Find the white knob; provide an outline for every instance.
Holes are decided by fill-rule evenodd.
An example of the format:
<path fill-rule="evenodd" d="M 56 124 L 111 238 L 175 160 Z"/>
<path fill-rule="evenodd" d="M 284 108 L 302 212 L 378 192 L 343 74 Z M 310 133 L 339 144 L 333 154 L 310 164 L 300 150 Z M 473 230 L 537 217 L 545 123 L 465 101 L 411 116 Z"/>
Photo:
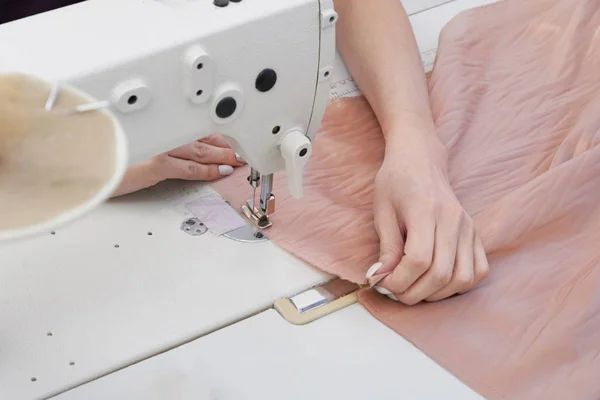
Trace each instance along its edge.
<path fill-rule="evenodd" d="M 311 143 L 307 136 L 298 130 L 293 130 L 286 134 L 281 143 L 280 148 L 281 154 L 285 161 L 286 170 L 288 178 L 288 183 L 290 195 L 295 198 L 299 199 L 303 197 L 303 176 L 304 168 L 312 153 L 312 148 Z"/>

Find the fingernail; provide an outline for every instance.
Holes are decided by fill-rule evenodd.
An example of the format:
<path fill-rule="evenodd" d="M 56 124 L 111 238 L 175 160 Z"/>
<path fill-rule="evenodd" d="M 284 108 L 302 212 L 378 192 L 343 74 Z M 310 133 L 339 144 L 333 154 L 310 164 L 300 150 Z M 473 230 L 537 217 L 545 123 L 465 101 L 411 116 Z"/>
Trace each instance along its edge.
<path fill-rule="evenodd" d="M 397 297 L 393 294 L 388 294 L 387 297 L 393 300 L 398 302 L 399 301 Z"/>
<path fill-rule="evenodd" d="M 219 174 L 222 176 L 227 176 L 232 174 L 234 170 L 232 166 L 228 165 L 220 165 L 218 168 Z"/>
<path fill-rule="evenodd" d="M 366 278 L 368 279 L 372 277 L 383 265 L 381 262 L 377 262 L 379 263 L 376 263 L 369 268 L 366 274 Z"/>
<path fill-rule="evenodd" d="M 379 286 L 375 286 L 374 289 L 378 292 L 383 295 L 389 296 L 390 295 L 394 295 L 390 291 L 384 288 Z"/>
<path fill-rule="evenodd" d="M 235 157 L 238 162 L 244 164 L 246 164 L 245 160 L 237 153 L 235 153 Z"/>

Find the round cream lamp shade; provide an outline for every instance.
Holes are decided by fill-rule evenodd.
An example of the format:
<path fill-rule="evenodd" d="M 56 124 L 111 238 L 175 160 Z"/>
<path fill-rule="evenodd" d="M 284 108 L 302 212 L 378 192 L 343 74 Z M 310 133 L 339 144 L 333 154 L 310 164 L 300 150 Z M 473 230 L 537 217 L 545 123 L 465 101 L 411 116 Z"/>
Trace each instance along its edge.
<path fill-rule="evenodd" d="M 0 74 L 0 241 L 19 239 L 46 234 L 86 214 L 109 198 L 119 185 L 127 166 L 127 143 L 122 127 L 114 115 L 107 109 L 79 112 L 73 112 L 75 106 L 97 102 L 97 100 L 70 86 L 63 83 L 53 90 L 53 83 L 32 76 L 21 74 Z M 45 107 L 53 91 L 56 95 L 51 107 Z"/>

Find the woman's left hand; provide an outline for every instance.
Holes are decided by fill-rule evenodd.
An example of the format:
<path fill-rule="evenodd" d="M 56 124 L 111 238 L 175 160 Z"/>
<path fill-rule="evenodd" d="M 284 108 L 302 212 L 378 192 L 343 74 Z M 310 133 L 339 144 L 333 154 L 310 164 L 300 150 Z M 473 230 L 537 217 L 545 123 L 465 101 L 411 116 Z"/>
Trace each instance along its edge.
<path fill-rule="evenodd" d="M 119 188 L 113 195 L 114 197 L 127 194 L 153 186 L 162 181 L 169 179 L 198 180 L 203 181 L 212 181 L 232 174 L 235 168 L 245 164 L 235 153 L 221 136 L 214 135 L 157 156 L 128 168 Z"/>

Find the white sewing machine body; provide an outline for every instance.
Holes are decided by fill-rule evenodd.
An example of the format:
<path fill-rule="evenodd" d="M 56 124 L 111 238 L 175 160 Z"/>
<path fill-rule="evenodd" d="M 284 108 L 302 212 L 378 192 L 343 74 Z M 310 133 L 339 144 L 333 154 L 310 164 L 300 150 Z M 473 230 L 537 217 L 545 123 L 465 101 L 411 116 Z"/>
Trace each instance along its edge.
<path fill-rule="evenodd" d="M 225 7 L 214 6 L 213 1 L 164 0 L 89 0 L 82 3 L 0 26 L 0 72 L 28 73 L 47 80 L 66 82 L 101 101 L 109 101 L 128 138 L 131 165 L 215 133 L 224 135 L 239 154 L 261 175 L 269 175 L 286 168 L 285 151 L 290 151 L 288 167 L 292 194 L 301 197 L 303 164 L 310 156 L 310 143 L 315 137 L 328 100 L 335 49 L 335 23 L 337 19 L 332 0 L 259 0 L 231 2 Z M 291 159 L 303 148 L 307 148 L 300 163 Z M 302 140 L 303 134 L 311 140 Z"/>
<path fill-rule="evenodd" d="M 207 233 L 195 236 L 182 232 L 181 223 L 192 216 L 183 204 L 210 191 L 210 185 L 169 183 L 106 204 L 69 228 L 32 240 L 0 245 L 0 399 L 28 400 L 52 397 L 57 400 L 201 399 L 208 390 L 219 400 L 274 399 L 439 399 L 473 400 L 481 398 L 399 336 L 371 317 L 356 304 L 304 326 L 289 325 L 273 308 L 274 303 L 332 279 L 262 239 L 249 243 Z M 144 81 L 151 100 L 140 110 L 126 112 L 116 111 L 129 136 L 133 162 L 217 130 L 234 135 L 241 149 L 251 137 L 273 140 L 272 127 L 303 129 L 314 135 L 309 107 L 319 112 L 323 106 L 308 98 L 334 82 L 338 93 L 356 92 L 342 62 L 337 58 L 327 83 L 318 80 L 320 53 L 312 40 L 317 38 L 316 0 L 246 0 L 215 11 L 211 1 L 96 0 L 0 27 L 0 70 L 17 70 L 78 85 L 100 100 L 108 99 L 122 82 Z M 270 25 L 240 44 L 223 37 L 202 48 L 215 62 L 213 96 L 222 88 L 237 86 L 243 95 L 242 111 L 234 121 L 221 125 L 209 116 L 214 99 L 196 105 L 185 88 L 187 50 L 194 49 L 194 18 L 183 7 L 230 13 L 244 38 L 252 25 L 266 18 Z M 494 0 L 442 0 L 404 0 L 426 65 L 431 63 L 440 29 L 456 12 Z M 257 73 L 268 67 L 282 69 L 272 96 L 254 89 Z M 61 48 L 54 40 L 62 40 L 79 53 L 64 52 L 68 59 L 60 61 Z M 263 15 L 242 12 L 268 3 L 270 12 Z M 201 112 L 204 122 L 195 133 L 188 126 L 198 118 L 193 110 Z M 91 31 L 104 36 L 102 48 L 94 49 Z M 208 19 L 204 37 L 216 34 L 216 24 Z M 256 155 L 268 148 L 276 141 L 256 146 Z M 273 155 L 273 168 L 283 167 L 281 157 Z M 310 43 L 290 44 L 299 38 L 312 38 Z M 22 49 L 10 40 L 16 38 L 30 48 Z M 310 35 L 299 34 L 300 29 L 311 29 Z M 255 132 L 243 131 L 249 127 L 261 127 Z M 261 34 L 272 30 L 278 38 Z M 164 31 L 178 31 L 166 38 Z M 264 99 L 264 108 L 254 101 Z M 252 160 L 247 148 L 244 156 Z"/>

